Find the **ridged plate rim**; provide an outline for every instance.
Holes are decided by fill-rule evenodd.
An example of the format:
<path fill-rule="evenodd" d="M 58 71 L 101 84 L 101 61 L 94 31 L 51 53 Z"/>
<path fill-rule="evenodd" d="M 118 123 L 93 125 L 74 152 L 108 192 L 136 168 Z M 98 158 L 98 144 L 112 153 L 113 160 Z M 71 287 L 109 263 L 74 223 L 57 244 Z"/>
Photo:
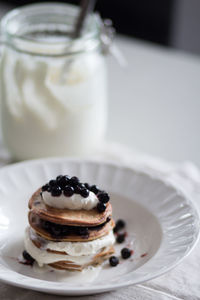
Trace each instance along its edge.
<path fill-rule="evenodd" d="M 74 158 L 47 158 L 43 159 L 31 160 L 8 165 L 0 170 L 0 176 L 6 172 L 13 172 L 17 168 L 22 168 L 38 164 L 42 166 L 45 165 L 51 165 L 65 163 L 73 163 L 80 166 L 85 165 L 92 165 L 102 169 L 113 168 L 123 173 L 127 173 L 146 178 L 156 184 L 172 190 L 186 205 L 191 212 L 193 223 L 187 225 L 192 225 L 190 234 L 191 232 L 190 241 L 186 245 L 186 249 L 181 251 L 179 250 L 180 254 L 174 262 L 164 266 L 159 270 L 151 272 L 147 275 L 142 277 L 137 280 L 133 280 L 131 277 L 137 270 L 125 275 L 123 279 L 116 283 L 114 282 L 100 286 L 96 285 L 88 287 L 67 287 L 65 283 L 49 282 L 25 276 L 17 273 L 1 265 L 0 266 L 0 280 L 9 284 L 16 286 L 34 290 L 38 290 L 50 293 L 68 295 L 83 295 L 103 292 L 112 290 L 134 284 L 138 284 L 157 277 L 165 273 L 175 267 L 187 256 L 188 256 L 198 241 L 200 224 L 199 214 L 195 204 L 189 196 L 185 193 L 166 180 L 157 176 L 153 176 L 147 172 L 141 171 L 138 167 L 135 169 L 116 163 L 91 160 L 86 160 Z M 177 217 L 175 213 L 174 218 Z"/>

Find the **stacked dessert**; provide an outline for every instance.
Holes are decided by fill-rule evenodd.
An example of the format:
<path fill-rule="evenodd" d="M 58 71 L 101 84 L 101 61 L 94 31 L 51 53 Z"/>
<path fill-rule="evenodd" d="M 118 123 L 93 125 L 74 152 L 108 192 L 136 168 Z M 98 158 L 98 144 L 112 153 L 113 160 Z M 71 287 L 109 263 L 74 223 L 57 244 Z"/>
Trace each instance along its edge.
<path fill-rule="evenodd" d="M 30 226 L 26 229 L 25 242 L 25 250 L 24 258 L 29 257 L 37 262 L 39 266 L 48 265 L 54 268 L 64 270 L 82 270 L 89 266 L 95 266 L 100 264 L 106 259 L 112 255 L 114 251 L 113 245 L 115 241 L 113 233 L 114 222 L 112 218 L 112 208 L 109 199 L 109 195 L 94 185 L 90 186 L 88 183 L 82 184 L 77 177 L 62 176 L 60 175 L 55 180 L 51 180 L 35 192 L 29 201 L 29 212 L 28 217 Z"/>

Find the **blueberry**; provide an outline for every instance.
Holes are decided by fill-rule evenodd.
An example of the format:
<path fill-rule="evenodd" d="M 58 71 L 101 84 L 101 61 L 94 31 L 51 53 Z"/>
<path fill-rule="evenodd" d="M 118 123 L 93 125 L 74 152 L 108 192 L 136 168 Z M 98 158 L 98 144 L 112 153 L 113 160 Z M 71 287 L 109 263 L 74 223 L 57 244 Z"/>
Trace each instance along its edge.
<path fill-rule="evenodd" d="M 113 267 L 118 265 L 119 264 L 119 260 L 116 256 L 112 256 L 109 258 L 109 262 L 112 267 L 113 265 Z"/>
<path fill-rule="evenodd" d="M 81 188 L 80 194 L 82 197 L 87 198 L 89 195 L 89 190 L 85 188 L 83 188 L 82 190 Z"/>
<path fill-rule="evenodd" d="M 42 191 L 48 191 L 49 187 L 50 187 L 49 184 L 44 184 L 46 185 L 42 186 Z"/>
<path fill-rule="evenodd" d="M 30 264 L 33 264 L 34 260 L 35 261 L 33 257 L 31 256 L 30 255 L 25 249 L 22 254 L 24 259 Z"/>
<path fill-rule="evenodd" d="M 98 202 L 97 206 L 97 210 L 100 212 L 104 212 L 106 209 L 106 204 L 102 203 L 103 202 Z"/>
<path fill-rule="evenodd" d="M 84 185 L 89 191 L 91 187 L 90 186 L 88 183 L 84 183 Z"/>
<path fill-rule="evenodd" d="M 91 191 L 96 194 L 100 191 L 98 187 L 96 185 L 92 185 L 90 188 L 90 192 Z"/>
<path fill-rule="evenodd" d="M 123 259 L 126 259 L 130 257 L 131 255 L 131 250 L 127 248 L 123 248 L 121 251 L 121 255 Z"/>
<path fill-rule="evenodd" d="M 85 189 L 85 185 L 82 183 L 78 183 L 78 184 L 74 186 L 75 193 L 80 194 L 81 194 L 81 190 L 84 189 Z"/>
<path fill-rule="evenodd" d="M 51 190 L 51 194 L 53 197 L 57 197 L 61 195 L 62 193 L 61 187 L 59 186 L 53 186 Z"/>
<path fill-rule="evenodd" d="M 86 188 L 85 185 L 86 184 L 80 183 L 77 185 L 81 188 Z"/>
<path fill-rule="evenodd" d="M 64 195 L 67 197 L 69 197 L 73 195 L 74 193 L 74 188 L 70 186 L 65 186 L 64 189 Z"/>
<path fill-rule="evenodd" d="M 64 175 L 59 175 L 56 177 L 56 181 L 59 181 L 63 176 Z"/>
<path fill-rule="evenodd" d="M 56 237 L 61 235 L 61 230 L 62 230 L 61 226 L 60 226 L 57 224 L 52 224 L 51 227 L 51 231 L 52 235 Z"/>
<path fill-rule="evenodd" d="M 106 203 L 110 201 L 109 200 L 110 198 L 108 194 L 104 192 L 102 192 L 98 193 L 98 196 L 97 196 L 100 202 Z"/>
<path fill-rule="evenodd" d="M 74 176 L 72 177 L 71 177 L 70 181 L 70 185 L 75 186 L 79 184 L 79 180 L 78 177 Z"/>
<path fill-rule="evenodd" d="M 57 185 L 57 184 L 56 180 L 50 180 L 49 182 L 49 186 L 53 187 L 53 186 Z"/>
<path fill-rule="evenodd" d="M 113 229 L 113 232 L 116 233 L 120 230 L 119 229 L 116 225 Z"/>
<path fill-rule="evenodd" d="M 76 186 L 74 186 L 74 193 L 79 194 L 81 193 L 82 187 L 78 185 Z"/>
<path fill-rule="evenodd" d="M 88 227 L 80 227 L 78 230 L 79 235 L 88 235 L 89 232 Z"/>
<path fill-rule="evenodd" d="M 111 218 L 111 216 L 108 216 L 106 220 L 106 222 L 110 222 Z"/>
<path fill-rule="evenodd" d="M 57 179 L 57 183 L 62 189 L 67 185 L 68 185 L 70 181 L 70 177 L 67 175 L 63 175 L 65 176 L 60 176 L 56 177 L 59 179 Z"/>
<path fill-rule="evenodd" d="M 115 233 L 116 233 L 125 227 L 126 225 L 125 221 L 121 219 L 119 219 L 116 223 L 116 224 L 113 230 L 114 232 Z"/>
<path fill-rule="evenodd" d="M 116 227 L 119 229 L 123 229 L 126 225 L 125 221 L 121 219 L 119 219 L 116 223 Z"/>
<path fill-rule="evenodd" d="M 66 235 L 65 236 L 69 234 L 69 230 L 67 226 L 62 226 L 61 231 L 62 235 Z"/>
<path fill-rule="evenodd" d="M 47 190 L 49 193 L 51 192 L 52 188 L 50 185 Z"/>
<path fill-rule="evenodd" d="M 119 234 L 117 237 L 116 242 L 119 243 L 123 243 L 125 239 L 125 234 L 123 233 L 124 234 Z"/>
<path fill-rule="evenodd" d="M 43 228 L 48 231 L 50 228 L 50 223 L 48 221 L 44 221 L 43 219 L 42 226 Z"/>

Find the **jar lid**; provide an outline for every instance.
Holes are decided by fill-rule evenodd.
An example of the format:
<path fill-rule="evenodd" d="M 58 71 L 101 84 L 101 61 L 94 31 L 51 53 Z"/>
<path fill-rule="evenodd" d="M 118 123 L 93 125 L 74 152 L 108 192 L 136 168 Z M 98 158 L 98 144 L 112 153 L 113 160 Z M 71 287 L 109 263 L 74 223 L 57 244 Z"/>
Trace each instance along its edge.
<path fill-rule="evenodd" d="M 91 13 L 86 20 L 85 25 L 80 37 L 76 39 L 71 39 L 71 34 L 74 29 L 74 25 L 79 11 L 79 7 L 73 5 L 60 3 L 48 3 L 46 4 L 35 4 L 24 6 L 18 9 L 13 10 L 4 16 L 1 22 L 1 31 L 3 42 L 7 45 L 18 51 L 34 55 L 53 56 L 73 55 L 79 53 L 87 51 L 94 51 L 100 46 L 102 21 L 98 14 Z"/>

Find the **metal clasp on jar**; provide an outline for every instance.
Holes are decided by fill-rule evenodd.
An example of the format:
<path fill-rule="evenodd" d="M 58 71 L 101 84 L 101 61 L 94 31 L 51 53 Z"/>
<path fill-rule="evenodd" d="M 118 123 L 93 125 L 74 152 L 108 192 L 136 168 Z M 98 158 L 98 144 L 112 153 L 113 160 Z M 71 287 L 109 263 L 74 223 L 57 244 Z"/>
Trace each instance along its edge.
<path fill-rule="evenodd" d="M 118 48 L 114 42 L 115 33 L 116 33 L 115 29 L 113 26 L 112 20 L 108 19 L 106 19 L 102 21 L 101 28 L 100 36 L 101 46 L 101 50 L 104 55 L 105 55 L 109 53 L 115 57 L 115 58 L 122 67 L 125 67 L 127 64 L 127 62 L 123 54 L 119 48 Z"/>

